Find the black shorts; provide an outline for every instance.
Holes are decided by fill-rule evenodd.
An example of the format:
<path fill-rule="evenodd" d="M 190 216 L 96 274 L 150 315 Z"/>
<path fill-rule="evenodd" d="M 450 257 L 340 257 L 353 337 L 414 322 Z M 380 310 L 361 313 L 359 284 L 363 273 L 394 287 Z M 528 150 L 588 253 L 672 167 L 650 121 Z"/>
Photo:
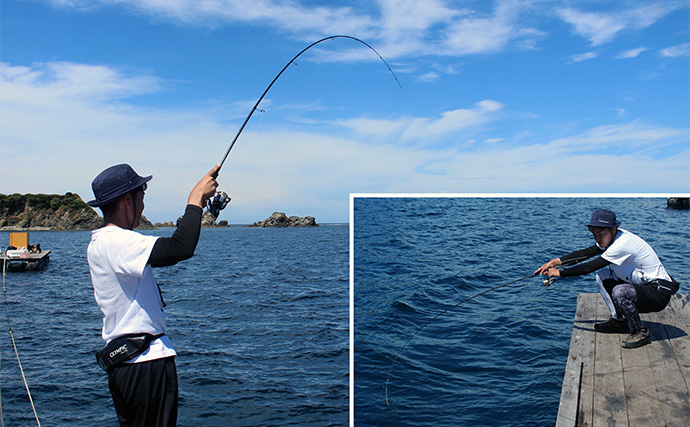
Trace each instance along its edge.
<path fill-rule="evenodd" d="M 658 279 L 656 281 L 640 285 L 634 285 L 638 301 L 636 305 L 640 313 L 644 313 L 657 312 L 663 310 L 667 305 L 672 295 L 676 293 L 679 288 L 678 283 Z"/>
<path fill-rule="evenodd" d="M 135 427 L 167 427 L 176 425 L 178 404 L 178 387 L 175 360 L 174 356 L 140 363 L 125 363 L 112 368 L 108 373 L 110 390 L 120 426 Z"/>

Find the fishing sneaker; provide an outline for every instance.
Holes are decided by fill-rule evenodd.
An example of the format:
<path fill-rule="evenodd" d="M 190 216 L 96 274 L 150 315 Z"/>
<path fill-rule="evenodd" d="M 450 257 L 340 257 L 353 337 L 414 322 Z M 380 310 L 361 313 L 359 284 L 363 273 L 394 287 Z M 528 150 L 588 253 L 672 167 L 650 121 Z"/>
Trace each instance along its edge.
<path fill-rule="evenodd" d="M 649 333 L 647 329 L 643 329 L 638 331 L 633 331 L 627 338 L 622 341 L 622 348 L 637 348 L 645 345 L 651 342 L 651 338 Z"/>
<path fill-rule="evenodd" d="M 598 323 L 594 325 L 595 331 L 602 333 L 625 333 L 629 332 L 627 321 L 623 320 L 619 320 L 612 318 L 602 323 Z"/>

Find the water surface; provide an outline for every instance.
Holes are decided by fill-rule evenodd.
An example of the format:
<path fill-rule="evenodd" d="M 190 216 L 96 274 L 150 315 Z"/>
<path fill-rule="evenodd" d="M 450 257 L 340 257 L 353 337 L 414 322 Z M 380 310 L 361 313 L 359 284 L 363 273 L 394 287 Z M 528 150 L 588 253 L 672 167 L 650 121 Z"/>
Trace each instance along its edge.
<path fill-rule="evenodd" d="M 166 302 L 168 332 L 178 353 L 177 362 L 180 389 L 179 426 L 258 426 L 281 425 L 312 426 L 348 425 L 349 372 L 348 339 L 348 228 L 344 226 L 322 226 L 314 228 L 284 229 L 231 228 L 203 229 L 195 256 L 175 266 L 153 270 Z M 102 316 L 94 300 L 85 253 L 91 232 L 30 232 L 30 241 L 52 251 L 49 267 L 41 272 L 7 273 L 5 305 L 37 412 L 42 426 L 117 426 L 105 374 L 96 364 L 94 351 L 103 345 L 100 335 Z M 2 332 L 0 339 L 0 388 L 5 424 L 9 426 L 36 426 L 8 333 Z M 174 229 L 163 229 L 143 233 L 170 236 Z M 8 325 L 4 310 L 0 315 L 0 325 Z M 0 233 L 0 242 L 8 243 L 8 233 Z"/>

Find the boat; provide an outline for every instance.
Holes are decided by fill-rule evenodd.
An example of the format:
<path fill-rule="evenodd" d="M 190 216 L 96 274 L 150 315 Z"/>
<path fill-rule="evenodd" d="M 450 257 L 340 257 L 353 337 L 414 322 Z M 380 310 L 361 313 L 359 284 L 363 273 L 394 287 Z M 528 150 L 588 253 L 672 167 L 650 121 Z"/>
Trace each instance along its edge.
<path fill-rule="evenodd" d="M 27 271 L 38 270 L 46 267 L 49 261 L 51 250 L 41 250 L 40 244 L 29 246 L 28 232 L 14 232 L 10 234 L 10 242 L 6 251 L 0 252 L 0 260 L 2 263 L 3 272 L 8 271 Z"/>

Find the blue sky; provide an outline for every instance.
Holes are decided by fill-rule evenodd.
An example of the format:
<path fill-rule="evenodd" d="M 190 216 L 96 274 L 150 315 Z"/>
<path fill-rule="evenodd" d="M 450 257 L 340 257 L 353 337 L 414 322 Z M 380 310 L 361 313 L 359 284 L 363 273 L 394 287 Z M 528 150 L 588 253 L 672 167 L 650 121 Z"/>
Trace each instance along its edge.
<path fill-rule="evenodd" d="M 238 140 L 219 177 L 220 187 L 234 198 L 220 218 L 237 224 L 263 220 L 275 210 L 298 216 L 314 215 L 318 222 L 348 222 L 349 193 L 513 193 L 690 193 L 690 7 L 687 1 L 503 0 L 490 1 L 388 0 L 331 2 L 258 0 L 3 0 L 1 5 L 0 76 L 0 193 L 78 193 L 85 201 L 92 198 L 90 182 L 106 166 L 128 162 L 141 174 L 153 174 L 144 214 L 152 221 L 175 220 L 182 212 L 190 189 L 222 156 L 255 101 L 282 67 L 305 46 L 327 35 L 346 34 L 368 42 L 386 59 L 402 84 L 402 89 L 374 53 L 350 39 L 329 40 L 306 52 L 274 85 Z"/>

